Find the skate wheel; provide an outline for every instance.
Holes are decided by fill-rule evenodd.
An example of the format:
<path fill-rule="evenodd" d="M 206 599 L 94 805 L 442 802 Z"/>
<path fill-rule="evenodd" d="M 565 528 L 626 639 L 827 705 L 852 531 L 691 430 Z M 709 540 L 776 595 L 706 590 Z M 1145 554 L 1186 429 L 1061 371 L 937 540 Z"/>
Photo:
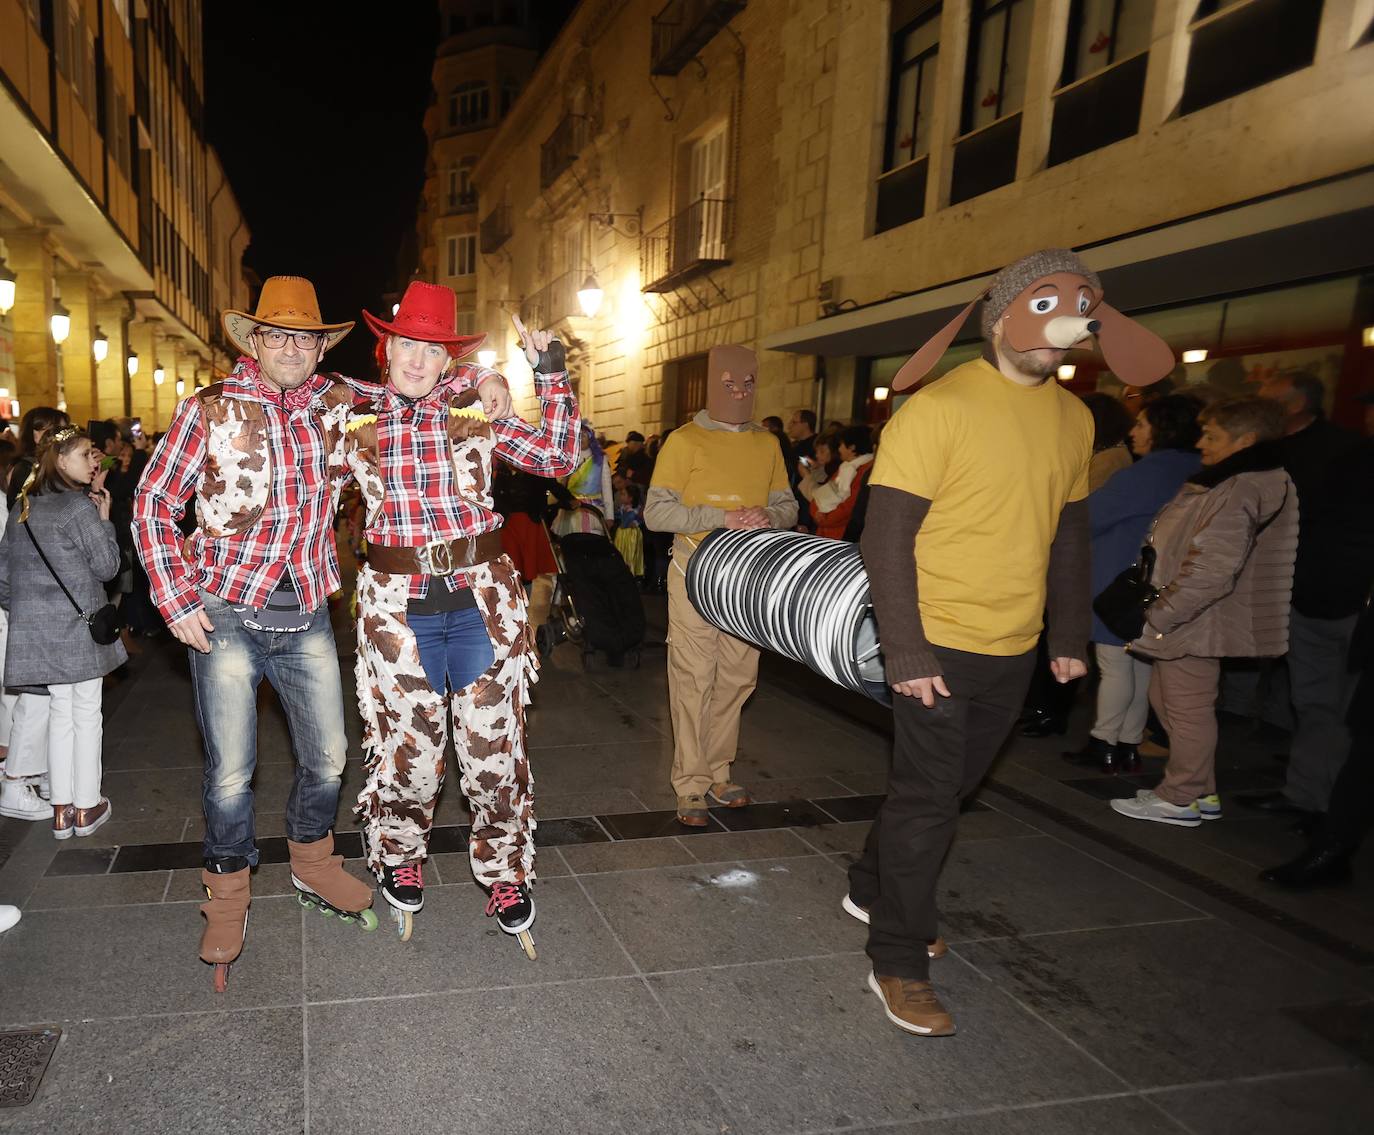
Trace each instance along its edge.
<path fill-rule="evenodd" d="M 393 908 L 391 912 L 398 934 L 400 941 L 405 942 L 410 940 L 413 930 L 413 914 L 409 911 Z"/>
<path fill-rule="evenodd" d="M 375 931 L 379 925 L 379 921 L 376 912 L 371 908 L 367 908 L 359 913 L 356 917 L 362 929 L 366 932 Z"/>
<path fill-rule="evenodd" d="M 533 961 L 537 959 L 535 947 L 531 934 L 527 931 L 521 931 L 517 933 L 517 939 L 528 958 Z"/>
<path fill-rule="evenodd" d="M 231 967 L 230 963 L 219 963 L 214 965 L 213 985 L 216 993 L 225 993 L 227 989 L 229 972 Z"/>

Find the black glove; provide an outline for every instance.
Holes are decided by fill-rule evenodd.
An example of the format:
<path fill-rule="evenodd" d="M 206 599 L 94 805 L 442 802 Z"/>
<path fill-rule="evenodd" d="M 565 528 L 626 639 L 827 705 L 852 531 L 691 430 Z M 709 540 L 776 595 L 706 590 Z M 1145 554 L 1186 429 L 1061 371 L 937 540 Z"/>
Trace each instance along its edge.
<path fill-rule="evenodd" d="M 550 342 L 548 349 L 539 352 L 539 359 L 534 369 L 537 373 L 545 374 L 560 373 L 566 371 L 566 355 L 564 347 L 560 340 L 555 339 Z"/>

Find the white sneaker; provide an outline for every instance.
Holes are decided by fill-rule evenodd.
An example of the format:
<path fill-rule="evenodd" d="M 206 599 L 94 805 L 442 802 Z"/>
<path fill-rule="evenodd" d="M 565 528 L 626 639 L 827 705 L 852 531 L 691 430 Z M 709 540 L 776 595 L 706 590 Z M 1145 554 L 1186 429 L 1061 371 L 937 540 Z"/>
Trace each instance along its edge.
<path fill-rule="evenodd" d="M 46 802 L 50 802 L 51 798 L 50 779 L 49 774 L 45 772 L 39 777 L 35 778 L 34 783 L 37 792 L 41 799 Z"/>
<path fill-rule="evenodd" d="M 1221 820 L 1223 813 L 1220 798 L 1218 794 L 1212 794 L 1197 798 L 1196 802 L 1202 821 Z"/>
<path fill-rule="evenodd" d="M 0 934 L 11 928 L 19 922 L 21 917 L 21 913 L 17 907 L 5 904 L 0 904 Z"/>
<path fill-rule="evenodd" d="M 51 819 L 52 812 L 51 807 L 40 798 L 32 785 L 25 780 L 5 779 L 0 785 L 0 815 L 16 819 L 35 821 L 46 821 Z"/>
<path fill-rule="evenodd" d="M 1186 806 L 1176 806 L 1162 799 L 1153 791 L 1142 790 L 1133 798 L 1111 800 L 1110 804 L 1115 811 L 1130 818 L 1170 824 L 1177 826 L 1195 827 L 1201 825 L 1202 817 L 1196 801 Z"/>

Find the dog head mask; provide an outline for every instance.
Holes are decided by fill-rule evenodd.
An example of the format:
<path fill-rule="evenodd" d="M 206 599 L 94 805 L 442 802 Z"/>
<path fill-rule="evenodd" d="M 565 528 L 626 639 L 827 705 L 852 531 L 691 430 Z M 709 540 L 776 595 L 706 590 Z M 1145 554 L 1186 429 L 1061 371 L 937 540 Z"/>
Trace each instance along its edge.
<path fill-rule="evenodd" d="M 1004 341 L 1017 352 L 1039 349 L 1069 349 L 1095 335 L 1108 369 L 1125 384 L 1137 387 L 1149 385 L 1170 374 L 1176 362 L 1171 349 L 1161 338 L 1105 303 L 1100 279 L 1070 250 L 1048 249 L 1028 255 L 1001 270 L 984 293 L 973 300 L 904 364 L 892 382 L 893 391 L 907 390 L 925 377 L 952 343 L 979 300 L 983 302 L 981 322 L 983 337 L 991 343 L 994 327 L 1001 318 Z"/>
<path fill-rule="evenodd" d="M 754 411 L 757 365 L 757 356 L 753 350 L 739 345 L 711 347 L 708 359 L 707 411 L 710 418 L 723 424 L 741 425 L 752 420 Z"/>

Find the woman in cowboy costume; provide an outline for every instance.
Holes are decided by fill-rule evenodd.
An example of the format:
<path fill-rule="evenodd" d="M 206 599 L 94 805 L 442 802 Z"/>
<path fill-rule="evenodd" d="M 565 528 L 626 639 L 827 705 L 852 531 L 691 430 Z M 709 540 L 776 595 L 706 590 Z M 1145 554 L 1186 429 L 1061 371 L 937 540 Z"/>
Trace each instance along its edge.
<path fill-rule="evenodd" d="M 462 786 L 474 814 L 468 849 L 474 877 L 489 893 L 487 912 L 534 957 L 528 930 L 535 914 L 530 892 L 534 856 L 531 778 L 525 747 L 525 704 L 538 664 L 528 631 L 524 585 L 500 546 L 501 515 L 494 511 L 491 490 L 496 457 L 542 477 L 562 476 L 574 468 L 579 415 L 565 372 L 563 346 L 544 331 L 529 332 L 515 319 L 540 401 L 541 421 L 536 427 L 509 412 L 488 420 L 476 389 L 496 373 L 459 360 L 476 349 L 483 338 L 457 335 L 455 294 L 447 287 L 411 282 L 391 323 L 363 313 L 378 339 L 377 358 L 387 385 L 375 401 L 355 406 L 346 429 L 345 454 L 364 496 L 368 558 L 358 577 L 358 691 L 368 756 L 368 777 L 357 802 L 366 830 L 369 866 L 377 873 L 404 940 L 423 904 L 422 864 L 444 771 L 450 701 Z"/>

